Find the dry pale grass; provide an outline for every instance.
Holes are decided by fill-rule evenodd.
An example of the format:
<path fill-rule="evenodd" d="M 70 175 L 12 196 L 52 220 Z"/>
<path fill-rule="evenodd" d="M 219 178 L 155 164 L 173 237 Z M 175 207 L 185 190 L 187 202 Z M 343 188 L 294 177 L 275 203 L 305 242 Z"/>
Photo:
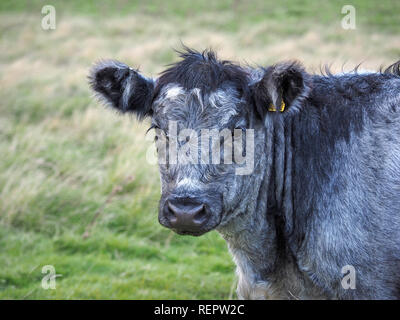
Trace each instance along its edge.
<path fill-rule="evenodd" d="M 163 69 L 165 64 L 177 59 L 171 48 L 181 48 L 180 42 L 198 49 L 209 47 L 216 49 L 221 57 L 237 61 L 263 65 L 285 59 L 299 59 L 311 71 L 318 71 L 322 64 L 332 64 L 333 71 L 340 71 L 345 63 L 345 69 L 350 69 L 362 62 L 365 68 L 376 69 L 382 64 L 388 64 L 398 58 L 396 49 L 400 44 L 400 36 L 396 35 L 366 33 L 361 30 L 348 31 L 341 28 L 339 23 L 325 26 L 309 24 L 302 33 L 296 35 L 273 33 L 280 28 L 276 21 L 265 21 L 252 25 L 246 24 L 236 33 L 228 32 L 207 27 L 207 22 L 217 19 L 224 20 L 224 13 L 217 16 L 209 15 L 179 21 L 179 29 L 175 20 L 161 20 L 155 25 L 154 17 L 141 15 L 109 18 L 105 21 L 98 21 L 94 18 L 66 16 L 59 20 L 56 31 L 42 31 L 37 16 L 1 15 L 0 28 L 4 29 L 8 26 L 16 37 L 3 37 L 1 41 L 1 73 L 0 84 L 4 90 L 10 89 L 27 78 L 55 81 L 45 88 L 61 84 L 84 86 L 86 73 L 91 63 L 101 58 L 113 58 L 125 61 L 134 66 L 139 67 L 146 73 L 154 76 Z"/>
<path fill-rule="evenodd" d="M 41 30 L 38 15 L 0 14 L 0 29 L 6 31 L 0 42 L 0 84 L 3 103 L 0 110 L 0 120 L 4 131 L 12 135 L 10 140 L 2 143 L 2 152 L 13 153 L 24 151 L 19 160 L 3 169 L 1 175 L 4 182 L 1 192 L 1 208 L 10 221 L 12 216 L 27 210 L 29 205 L 49 179 L 54 179 L 54 192 L 61 190 L 64 184 L 76 183 L 83 193 L 92 191 L 93 186 L 85 187 L 88 179 L 97 185 L 104 183 L 107 178 L 104 168 L 113 163 L 113 180 L 123 179 L 126 174 L 144 170 L 152 175 L 150 187 L 158 183 L 156 168 L 144 161 L 146 151 L 151 144 L 144 134 L 146 124 L 139 125 L 128 118 L 123 119 L 109 112 L 98 109 L 98 103 L 91 98 L 86 77 L 91 64 L 99 59 L 114 58 L 140 68 L 145 74 L 155 76 L 169 63 L 178 59 L 172 49 L 181 47 L 181 42 L 200 50 L 209 47 L 216 49 L 220 57 L 252 65 L 264 65 L 287 59 L 299 59 L 311 72 L 319 72 L 321 65 L 330 64 L 333 72 L 352 69 L 362 61 L 362 68 L 376 69 L 383 64 L 388 65 L 397 58 L 394 49 L 400 45 L 400 36 L 385 34 L 368 34 L 361 30 L 347 31 L 340 28 L 339 23 L 323 26 L 306 21 L 304 31 L 296 35 L 285 34 L 278 22 L 266 20 L 252 25 L 246 24 L 236 33 L 214 28 L 211 21 L 229 19 L 231 12 L 198 16 L 178 22 L 174 18 L 161 20 L 155 25 L 153 16 L 137 15 L 110 18 L 105 21 L 99 21 L 94 18 L 78 16 L 63 16 L 59 19 L 56 30 L 48 31 Z M 113 151 L 114 160 L 109 155 L 100 160 L 88 157 L 84 163 L 65 160 L 65 168 L 70 174 L 59 183 L 55 183 L 62 170 L 41 156 L 56 142 L 61 145 L 73 141 L 84 141 L 89 145 L 101 145 L 111 132 L 119 140 Z M 15 134 L 15 127 L 6 119 L 14 105 L 19 105 L 22 111 L 18 117 L 27 123 Z M 40 125 L 31 123 L 23 111 L 31 108 L 30 104 L 43 105 Z M 69 117 L 63 116 L 66 108 L 73 114 Z M 76 107 L 74 97 L 79 97 Z M 139 161 L 137 154 L 143 155 Z M 37 169 L 47 167 L 47 171 Z"/>

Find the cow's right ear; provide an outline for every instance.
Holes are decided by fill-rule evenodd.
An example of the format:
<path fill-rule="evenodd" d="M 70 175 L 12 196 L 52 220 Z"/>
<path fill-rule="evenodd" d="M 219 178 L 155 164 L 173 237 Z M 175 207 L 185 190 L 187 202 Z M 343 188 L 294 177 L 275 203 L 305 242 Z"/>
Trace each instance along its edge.
<path fill-rule="evenodd" d="M 122 113 L 132 113 L 137 115 L 139 119 L 152 114 L 151 106 L 154 90 L 154 81 L 141 75 L 137 71 L 118 61 L 109 60 L 100 62 L 94 65 L 90 71 L 89 77 L 89 82 L 91 87 L 100 98 L 108 105 Z"/>

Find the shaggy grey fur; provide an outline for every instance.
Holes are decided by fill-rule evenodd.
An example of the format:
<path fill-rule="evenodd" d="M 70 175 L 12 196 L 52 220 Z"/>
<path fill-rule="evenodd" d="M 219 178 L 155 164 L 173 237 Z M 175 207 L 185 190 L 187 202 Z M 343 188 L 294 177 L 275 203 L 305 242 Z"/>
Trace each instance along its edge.
<path fill-rule="evenodd" d="M 151 116 L 152 126 L 157 128 L 159 139 L 168 139 L 168 120 L 176 121 L 179 129 L 188 128 L 196 130 L 218 128 L 251 128 L 255 130 L 255 160 L 253 174 L 246 176 L 234 175 L 237 164 L 160 165 L 162 184 L 159 221 L 167 226 L 162 209 L 167 198 L 171 194 L 188 197 L 200 197 L 213 209 L 213 217 L 209 222 L 205 231 L 216 229 L 226 240 L 237 266 L 239 299 L 400 299 L 400 80 L 399 63 L 382 72 L 365 74 L 353 73 L 337 75 L 310 75 L 297 63 L 283 63 L 263 69 L 245 69 L 225 61 L 218 61 L 212 52 L 200 53 L 190 50 L 182 55 L 183 60 L 170 68 L 155 81 L 146 79 L 122 64 L 105 62 L 94 68 L 90 76 L 92 87 L 118 110 Z M 354 266 L 356 273 L 356 289 L 345 289 L 342 285 L 342 268 L 347 265 Z M 284 112 L 267 112 L 271 103 L 278 107 L 282 98 L 286 105 Z M 134 100 L 135 88 L 140 88 L 139 96 Z M 128 87 L 126 81 L 133 81 Z"/>

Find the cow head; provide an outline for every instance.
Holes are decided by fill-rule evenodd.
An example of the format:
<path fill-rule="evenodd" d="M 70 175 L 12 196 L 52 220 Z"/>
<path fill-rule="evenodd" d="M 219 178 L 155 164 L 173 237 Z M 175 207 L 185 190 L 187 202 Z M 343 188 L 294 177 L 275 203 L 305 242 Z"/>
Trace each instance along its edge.
<path fill-rule="evenodd" d="M 94 66 L 89 76 L 91 87 L 108 105 L 122 113 L 132 113 L 137 115 L 139 119 L 150 118 L 151 126 L 156 132 L 155 141 L 158 151 L 162 188 L 162 192 L 159 209 L 159 223 L 181 234 L 200 235 L 227 223 L 237 215 L 246 211 L 247 203 L 254 184 L 251 177 L 255 175 L 255 168 L 260 172 L 265 164 L 264 139 L 265 131 L 263 118 L 268 105 L 279 103 L 284 95 L 288 106 L 300 93 L 291 87 L 299 88 L 300 83 L 299 74 L 295 72 L 296 66 L 291 64 L 290 72 L 293 77 L 285 77 L 277 67 L 253 72 L 226 61 L 219 61 L 211 51 L 200 53 L 189 49 L 180 55 L 182 60 L 163 72 L 158 79 L 150 79 L 143 76 L 137 71 L 120 62 L 112 61 L 104 61 Z"/>

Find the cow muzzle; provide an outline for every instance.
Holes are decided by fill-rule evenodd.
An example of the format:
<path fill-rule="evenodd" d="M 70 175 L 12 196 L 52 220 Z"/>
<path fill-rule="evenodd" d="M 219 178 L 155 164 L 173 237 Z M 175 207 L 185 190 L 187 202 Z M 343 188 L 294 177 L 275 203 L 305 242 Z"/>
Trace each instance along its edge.
<path fill-rule="evenodd" d="M 218 224 L 212 211 L 209 204 L 196 198 L 182 198 L 171 196 L 165 201 L 162 210 L 162 217 L 159 218 L 161 224 L 173 230 L 177 233 L 183 235 L 190 235 L 199 236 L 212 229 Z"/>

